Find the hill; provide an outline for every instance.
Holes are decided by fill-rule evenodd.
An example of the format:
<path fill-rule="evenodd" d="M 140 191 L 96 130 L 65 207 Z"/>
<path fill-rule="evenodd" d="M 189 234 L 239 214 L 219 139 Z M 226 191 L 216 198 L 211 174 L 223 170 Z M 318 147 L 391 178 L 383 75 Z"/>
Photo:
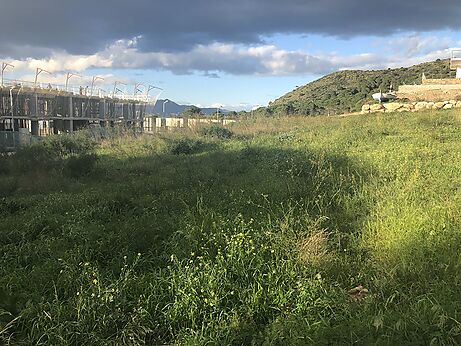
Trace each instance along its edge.
<path fill-rule="evenodd" d="M 277 99 L 269 104 L 268 111 L 274 114 L 294 114 L 303 115 L 336 114 L 354 111 L 358 111 L 363 104 L 371 100 L 371 95 L 376 92 L 388 90 L 391 83 L 396 90 L 399 85 L 408 84 L 420 84 L 423 72 L 429 78 L 448 78 L 454 76 L 454 71 L 450 71 L 449 60 L 438 60 L 404 68 L 365 71 L 355 70 L 339 71 L 328 75 L 298 88 Z"/>
<path fill-rule="evenodd" d="M 186 108 L 192 105 L 185 105 L 179 104 L 169 99 L 165 106 L 165 112 L 163 112 L 163 107 L 164 99 L 160 99 L 156 102 L 155 106 L 151 104 L 147 106 L 147 114 L 155 114 L 165 116 L 172 114 L 178 115 L 184 112 Z M 212 114 L 216 114 L 216 108 L 201 108 L 202 113 L 206 115 Z M 220 108 L 220 113 L 226 113 L 229 111 Z"/>

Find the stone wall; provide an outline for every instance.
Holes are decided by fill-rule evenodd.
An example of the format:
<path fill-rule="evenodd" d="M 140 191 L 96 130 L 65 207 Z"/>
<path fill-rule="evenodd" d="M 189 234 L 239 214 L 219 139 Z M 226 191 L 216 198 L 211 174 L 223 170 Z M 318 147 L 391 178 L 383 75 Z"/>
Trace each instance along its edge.
<path fill-rule="evenodd" d="M 430 102 L 425 101 L 404 103 L 394 102 L 378 104 L 366 104 L 362 106 L 362 114 L 377 112 L 401 112 L 410 111 L 412 112 L 422 110 L 431 109 L 435 110 L 442 109 L 461 108 L 461 101 L 451 100 L 450 101 Z"/>

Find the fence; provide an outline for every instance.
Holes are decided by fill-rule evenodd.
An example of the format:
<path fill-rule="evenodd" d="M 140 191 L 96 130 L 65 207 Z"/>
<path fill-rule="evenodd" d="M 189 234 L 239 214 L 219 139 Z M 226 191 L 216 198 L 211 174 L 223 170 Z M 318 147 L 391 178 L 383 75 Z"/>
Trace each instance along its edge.
<path fill-rule="evenodd" d="M 0 152 L 10 152 L 15 151 L 22 146 L 26 146 L 30 145 L 35 142 L 42 140 L 44 137 L 34 136 L 29 133 L 25 133 L 8 131 L 0 131 Z"/>
<path fill-rule="evenodd" d="M 0 131 L 0 153 L 9 152 L 13 152 L 24 146 L 28 146 L 32 144 L 45 139 L 47 137 L 36 136 L 26 132 Z M 96 141 L 113 138 L 119 136 L 128 135 L 136 137 L 142 133 L 140 129 L 121 127 L 91 127 L 78 131 L 77 131 L 72 134 L 60 134 L 66 136 L 71 136 L 80 133 L 92 138 Z"/>

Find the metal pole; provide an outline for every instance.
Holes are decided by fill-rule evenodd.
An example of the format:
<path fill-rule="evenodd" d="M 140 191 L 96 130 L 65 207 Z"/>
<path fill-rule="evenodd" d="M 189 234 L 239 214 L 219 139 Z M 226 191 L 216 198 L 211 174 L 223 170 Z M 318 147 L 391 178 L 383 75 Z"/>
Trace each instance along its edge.
<path fill-rule="evenodd" d="M 10 87 L 10 107 L 11 115 L 12 127 L 14 133 L 14 118 L 13 105 L 13 101 L 12 90 L 14 89 L 14 85 L 13 87 Z M 14 137 L 14 134 L 13 135 Z"/>
<path fill-rule="evenodd" d="M 52 73 L 46 70 L 41 68 L 37 68 L 36 71 L 35 79 L 34 84 L 34 88 L 35 88 L 37 83 L 38 77 L 41 72 L 44 72 L 50 74 Z"/>
<path fill-rule="evenodd" d="M 119 84 L 123 85 L 127 85 L 124 83 L 119 81 L 115 81 L 114 86 L 112 97 L 114 98 L 114 97 L 116 93 L 118 91 L 116 90 L 121 91 L 120 89 L 117 89 L 117 85 Z"/>
<path fill-rule="evenodd" d="M 163 103 L 163 112 L 161 113 L 165 114 L 165 107 L 166 103 L 170 102 L 169 101 L 167 98 Z"/>
<path fill-rule="evenodd" d="M 68 82 L 70 78 L 75 76 L 76 77 L 82 78 L 81 77 L 80 75 L 68 72 L 67 75 L 66 79 L 65 90 L 68 91 Z"/>
<path fill-rule="evenodd" d="M 90 95 L 91 96 L 93 95 L 94 85 L 95 81 L 99 79 L 100 80 L 104 80 L 104 78 L 97 76 L 93 76 L 92 81 Z"/>
<path fill-rule="evenodd" d="M 142 91 L 138 88 L 141 86 L 145 86 L 144 87 L 146 86 L 142 83 L 136 83 L 134 89 L 134 94 L 132 95 L 136 96 L 137 92 L 141 92 Z"/>
<path fill-rule="evenodd" d="M 8 63 L 2 62 L 1 79 L 1 87 L 5 86 L 4 85 L 4 72 L 7 67 L 11 67 L 14 68 L 14 65 Z"/>

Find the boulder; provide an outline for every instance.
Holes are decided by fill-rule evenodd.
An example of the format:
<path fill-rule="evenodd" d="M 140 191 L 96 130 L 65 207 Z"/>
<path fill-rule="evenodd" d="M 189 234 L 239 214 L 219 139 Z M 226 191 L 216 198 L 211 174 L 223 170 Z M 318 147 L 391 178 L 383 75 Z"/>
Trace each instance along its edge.
<path fill-rule="evenodd" d="M 456 108 L 460 108 L 461 106 L 461 101 L 457 101 L 455 106 Z"/>
<path fill-rule="evenodd" d="M 448 103 L 444 105 L 443 108 L 444 109 L 450 109 L 454 107 L 454 105 L 450 103 Z"/>
<path fill-rule="evenodd" d="M 384 110 L 384 106 L 381 104 L 374 104 L 370 105 L 370 111 L 374 112 L 382 110 Z"/>
<path fill-rule="evenodd" d="M 442 109 L 445 105 L 447 103 L 443 102 L 436 102 L 433 107 L 433 109 Z"/>
<path fill-rule="evenodd" d="M 410 110 L 414 110 L 415 109 L 415 105 L 412 103 L 408 104 L 403 105 Z"/>
<path fill-rule="evenodd" d="M 429 103 L 422 101 L 424 102 L 420 102 L 416 103 L 415 108 L 415 110 L 419 110 L 426 109 L 428 104 Z"/>
<path fill-rule="evenodd" d="M 370 111 L 370 105 L 368 104 L 364 104 L 366 105 L 363 105 L 361 109 L 362 113 L 369 113 Z"/>
<path fill-rule="evenodd" d="M 385 102 L 384 107 L 387 112 L 393 112 L 397 110 L 402 107 L 402 104 L 394 102 L 390 103 L 386 103 Z"/>

